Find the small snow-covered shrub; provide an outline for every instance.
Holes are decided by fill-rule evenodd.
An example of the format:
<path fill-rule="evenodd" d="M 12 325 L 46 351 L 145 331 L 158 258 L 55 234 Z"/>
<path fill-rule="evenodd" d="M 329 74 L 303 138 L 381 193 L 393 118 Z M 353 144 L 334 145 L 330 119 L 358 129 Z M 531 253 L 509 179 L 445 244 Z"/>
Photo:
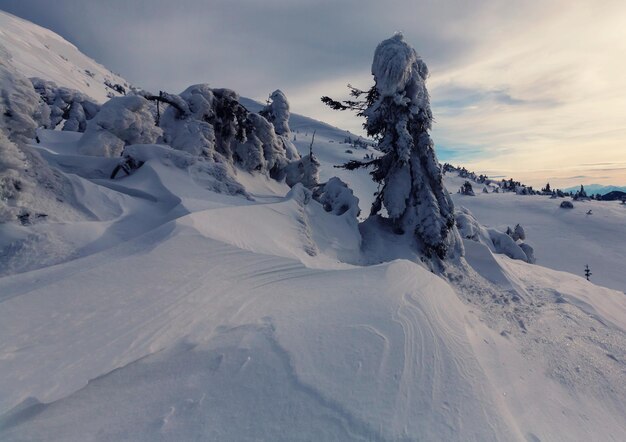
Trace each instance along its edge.
<path fill-rule="evenodd" d="M 95 117 L 87 122 L 87 128 L 80 142 L 79 151 L 85 155 L 114 157 L 119 156 L 126 145 L 137 144 L 151 144 L 156 142 L 162 131 L 155 123 L 148 100 L 138 95 L 128 95 L 130 96 L 116 97 L 112 98 L 103 105 Z"/>
<path fill-rule="evenodd" d="M 298 183 L 302 183 L 307 188 L 311 189 L 318 185 L 319 181 L 319 176 L 320 162 L 312 155 L 307 155 L 298 160 L 290 162 L 285 169 L 285 183 L 291 187 Z"/>
<path fill-rule="evenodd" d="M 356 218 L 360 213 L 360 209 L 358 205 L 359 200 L 345 182 L 334 176 L 327 182 L 317 187 L 313 193 L 313 198 L 321 204 L 325 210 L 339 216 L 348 213 L 350 217 Z"/>
<path fill-rule="evenodd" d="M 514 229 L 515 238 L 514 239 L 524 240 L 526 239 L 526 235 L 524 230 L 522 226 L 520 224 L 516 224 L 515 228 Z"/>
<path fill-rule="evenodd" d="M 29 80 L 0 59 L 0 104 L 2 113 L 0 115 L 0 128 L 12 142 L 27 143 L 35 137 L 35 129 L 49 119 L 47 106 L 42 106 L 40 99 Z"/>
<path fill-rule="evenodd" d="M 488 247 L 492 252 L 506 255 L 513 259 L 523 260 L 529 263 L 534 263 L 535 259 L 533 249 L 530 245 L 519 242 L 520 238 L 518 235 L 522 234 L 525 239 L 525 234 L 519 223 L 514 230 L 508 228 L 506 234 L 500 231 L 492 228 L 486 228 L 478 222 L 467 208 L 462 207 L 455 212 L 457 227 L 462 238 L 482 243 Z M 520 229 L 516 229 L 519 225 Z"/>
<path fill-rule="evenodd" d="M 28 79 L 0 59 L 0 222 L 19 221 L 25 224 L 38 220 L 46 220 L 51 213 L 71 216 L 74 211 L 63 205 L 62 201 L 70 193 L 66 179 L 53 169 L 44 161 L 36 150 L 29 148 L 27 144 L 35 137 L 35 129 L 48 119 L 47 106 L 42 106 L 39 96 Z"/>
<path fill-rule="evenodd" d="M 525 186 L 521 186 L 521 185 L 515 187 L 515 191 L 517 195 L 529 195 L 529 189 Z"/>
<path fill-rule="evenodd" d="M 527 255 L 511 236 L 508 235 L 495 229 L 488 229 L 489 234 L 495 249 L 496 253 L 504 254 L 513 259 L 527 261 Z"/>
<path fill-rule="evenodd" d="M 99 111 L 100 105 L 82 93 L 68 88 L 57 86 L 54 82 L 35 77 L 30 79 L 33 86 L 49 110 L 49 121 L 42 122 L 44 127 L 51 129 L 56 128 L 61 122 L 65 121 L 62 130 L 84 132 L 86 129 L 87 121 L 93 118 Z"/>
<path fill-rule="evenodd" d="M 457 227 L 462 238 L 479 242 L 489 247 L 490 250 L 495 251 L 489 233 L 486 228 L 479 223 L 468 209 L 464 207 L 462 207 L 455 212 L 456 222 Z"/>
<path fill-rule="evenodd" d="M 560 208 L 567 209 L 573 209 L 574 207 L 573 203 L 570 201 L 562 201 L 560 204 Z"/>
<path fill-rule="evenodd" d="M 507 227 L 506 233 L 515 241 L 521 240 L 525 240 L 526 238 L 525 232 L 523 228 L 520 224 L 516 224 L 515 228 L 513 230 L 509 227 Z"/>
<path fill-rule="evenodd" d="M 475 196 L 475 193 L 471 184 L 469 181 L 465 181 L 464 183 L 459 190 L 459 194 L 460 193 L 467 196 Z"/>

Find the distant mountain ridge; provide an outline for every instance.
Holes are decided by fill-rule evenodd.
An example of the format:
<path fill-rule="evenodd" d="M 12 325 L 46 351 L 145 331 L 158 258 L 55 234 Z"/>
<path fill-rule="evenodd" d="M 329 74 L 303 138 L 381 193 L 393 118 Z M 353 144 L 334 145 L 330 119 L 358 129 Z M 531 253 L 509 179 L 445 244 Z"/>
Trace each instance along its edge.
<path fill-rule="evenodd" d="M 613 191 L 626 192 L 626 186 L 605 185 L 595 184 L 583 184 L 585 190 L 588 195 L 596 194 L 605 195 Z M 564 189 L 564 191 L 569 192 L 575 192 L 579 190 L 581 186 L 575 186 Z"/>

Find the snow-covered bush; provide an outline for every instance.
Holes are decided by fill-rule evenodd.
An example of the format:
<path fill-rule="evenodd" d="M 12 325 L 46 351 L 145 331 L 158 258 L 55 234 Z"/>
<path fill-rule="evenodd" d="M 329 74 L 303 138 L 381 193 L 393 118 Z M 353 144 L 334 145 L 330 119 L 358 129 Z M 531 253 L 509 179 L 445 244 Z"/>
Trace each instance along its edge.
<path fill-rule="evenodd" d="M 285 169 L 285 183 L 291 187 L 298 183 L 302 183 L 307 188 L 311 189 L 318 185 L 319 181 L 320 164 L 313 154 L 305 156 L 298 160 L 290 162 Z"/>
<path fill-rule="evenodd" d="M 585 190 L 583 185 L 581 185 L 580 188 L 580 190 L 575 193 L 573 197 L 574 200 L 588 200 L 589 198 Z"/>
<path fill-rule="evenodd" d="M 488 231 L 496 253 L 504 254 L 513 259 L 522 260 L 528 262 L 528 257 L 522 248 L 516 242 L 512 237 L 495 229 L 490 228 Z"/>
<path fill-rule="evenodd" d="M 78 91 L 63 87 L 59 87 L 53 82 L 34 77 L 30 79 L 34 88 L 40 96 L 42 101 L 49 107 L 49 121 L 42 122 L 43 126 L 50 129 L 56 128 L 61 122 L 65 121 L 61 130 L 84 132 L 86 128 L 87 121 L 93 118 L 99 111 L 100 105 L 85 95 Z"/>
<path fill-rule="evenodd" d="M 462 206 L 455 214 L 457 228 L 462 238 L 479 242 L 487 246 L 491 250 L 495 252 L 489 233 L 486 228 L 479 223 L 468 209 Z"/>
<path fill-rule="evenodd" d="M 25 224 L 38 220 L 47 219 L 52 211 L 56 214 L 70 215 L 73 211 L 66 207 L 61 208 L 65 197 L 69 193 L 67 181 L 44 161 L 38 153 L 27 145 L 36 137 L 35 129 L 48 119 L 48 107 L 40 102 L 40 98 L 29 80 L 0 59 L 0 222 L 19 221 Z"/>
<path fill-rule="evenodd" d="M 282 179 L 287 162 L 283 143 L 276 135 L 271 124 L 262 115 L 251 113 L 247 117 L 247 138 L 245 143 L 238 143 L 235 149 L 235 162 L 246 170 L 268 171 L 271 177 L 278 179 Z"/>
<path fill-rule="evenodd" d="M 562 201 L 560 204 L 560 208 L 567 209 L 573 209 L 574 207 L 573 203 L 570 201 Z"/>
<path fill-rule="evenodd" d="M 348 213 L 350 217 L 357 218 L 360 213 L 360 209 L 358 205 L 359 200 L 345 182 L 334 176 L 327 182 L 317 187 L 313 192 L 313 198 L 321 204 L 325 210 L 339 216 Z"/>
<path fill-rule="evenodd" d="M 88 121 L 86 130 L 80 141 L 79 150 L 84 155 L 115 157 L 120 155 L 125 145 L 136 144 L 148 144 L 155 143 L 163 131 L 156 126 L 149 101 L 139 95 L 130 95 L 121 97 L 115 97 L 106 102 L 94 118 Z"/>
<path fill-rule="evenodd" d="M 515 187 L 515 191 L 517 195 L 529 195 L 529 189 L 525 186 L 520 185 Z"/>
<path fill-rule="evenodd" d="M 160 142 L 170 145 L 174 148 L 211 159 L 217 162 L 224 161 L 234 164 L 247 171 L 259 171 L 277 179 L 282 179 L 288 162 L 293 156 L 287 147 L 295 148 L 287 138 L 277 136 L 273 125 L 261 115 L 250 112 L 239 103 L 239 96 L 233 91 L 226 89 L 211 89 L 207 84 L 192 85 L 179 96 L 168 94 L 165 101 L 170 104 L 164 112 L 159 123 L 164 132 Z"/>
<path fill-rule="evenodd" d="M 533 264 L 535 260 L 533 249 L 530 245 L 518 241 L 526 237 L 519 223 L 513 231 L 509 227 L 505 233 L 493 228 L 486 228 L 479 223 L 468 209 L 461 207 L 456 213 L 456 221 L 459 232 L 463 239 L 467 239 L 481 243 L 489 248 L 492 252 L 506 255 L 513 259 L 522 260 Z"/>
<path fill-rule="evenodd" d="M 28 142 L 35 138 L 35 129 L 49 120 L 48 108 L 40 103 L 40 99 L 29 80 L 0 59 L 0 89 L 2 93 L 0 97 L 0 104 L 2 112 L 0 116 L 0 128 L 11 141 L 19 143 Z"/>
<path fill-rule="evenodd" d="M 475 196 L 475 193 L 471 184 L 469 181 L 465 181 L 464 183 L 459 190 L 459 194 L 460 193 L 467 196 Z"/>
<path fill-rule="evenodd" d="M 526 235 L 524 230 L 522 226 L 520 224 L 516 224 L 516 225 L 513 232 L 515 236 L 514 239 L 524 240 L 526 239 Z"/>
<path fill-rule="evenodd" d="M 441 259 L 461 254 L 462 246 L 454 225 L 454 210 L 452 201 L 442 182 L 442 173 L 429 133 L 432 121 L 429 96 L 425 82 L 428 76 L 428 68 L 413 48 L 408 45 L 400 33 L 380 43 L 376 49 L 372 66 L 375 85 L 367 92 L 352 88 L 351 95 L 356 98 L 365 93 L 365 101 L 356 104 L 352 99 L 341 103 L 324 96 L 321 100 L 336 110 L 355 109 L 366 118 L 365 128 L 369 136 L 379 139 L 378 148 L 384 155 L 368 161 L 350 161 L 344 167 L 348 169 L 363 167 L 373 167 L 372 177 L 381 187 L 372 206 L 371 215 L 379 214 L 383 208 L 397 233 L 413 233 L 424 254 L 429 257 L 436 256 Z"/>

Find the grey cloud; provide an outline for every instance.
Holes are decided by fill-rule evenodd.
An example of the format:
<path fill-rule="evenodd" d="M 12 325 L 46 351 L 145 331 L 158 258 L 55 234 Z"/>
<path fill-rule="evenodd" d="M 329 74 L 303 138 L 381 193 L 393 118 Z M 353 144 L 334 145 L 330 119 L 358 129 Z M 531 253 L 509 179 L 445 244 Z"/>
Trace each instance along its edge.
<path fill-rule="evenodd" d="M 557 102 L 546 100 L 528 100 L 512 96 L 506 89 L 489 89 L 472 88 L 456 84 L 445 84 L 440 86 L 435 90 L 433 95 L 438 97 L 433 103 L 433 107 L 440 112 L 457 114 L 463 110 L 469 107 L 483 103 L 492 103 L 509 106 L 524 106 L 538 108 L 546 108 L 556 106 Z"/>
<path fill-rule="evenodd" d="M 322 1 L 313 2 L 277 1 L 190 0 L 175 2 L 159 0 L 110 0 L 106 2 L 91 0 L 0 0 L 0 8 L 53 29 L 76 44 L 85 52 L 138 85 L 153 89 L 162 88 L 177 91 L 191 83 L 204 82 L 236 89 L 245 95 L 262 96 L 277 87 L 289 90 L 340 76 L 369 71 L 372 55 L 377 43 L 397 30 L 402 30 L 431 65 L 444 64 L 471 51 L 471 40 L 451 33 L 441 32 L 443 28 L 468 19 L 475 7 L 464 2 L 442 5 L 428 1 L 366 2 L 354 0 L 340 2 Z"/>

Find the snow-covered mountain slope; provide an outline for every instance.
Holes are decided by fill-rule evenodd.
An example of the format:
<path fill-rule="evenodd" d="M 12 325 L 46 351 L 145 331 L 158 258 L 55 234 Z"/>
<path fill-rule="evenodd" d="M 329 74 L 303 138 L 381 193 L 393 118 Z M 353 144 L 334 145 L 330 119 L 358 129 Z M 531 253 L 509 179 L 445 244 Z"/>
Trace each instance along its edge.
<path fill-rule="evenodd" d="M 0 10 L 0 57 L 14 67 L 23 75 L 29 78 L 38 77 L 55 82 L 58 86 L 62 86 L 77 90 L 102 103 L 107 100 L 108 94 L 120 95 L 104 83 L 119 84 L 128 89 L 128 84 L 125 80 L 94 61 L 82 53 L 73 45 L 54 32 Z"/>
<path fill-rule="evenodd" d="M 475 184 L 476 196 L 466 196 L 456 192 L 466 179 L 447 174 L 446 185 L 453 194 L 453 199 L 457 208 L 466 206 L 483 225 L 505 231 L 508 225 L 512 228 L 519 223 L 525 229 L 528 243 L 534 247 L 538 265 L 568 272 L 577 275 L 584 275 L 585 265 L 589 265 L 593 273 L 591 281 L 626 293 L 626 211 L 626 206 L 616 201 L 573 201 L 574 209 L 563 209 L 559 207 L 563 199 L 552 199 L 548 196 L 536 195 L 517 195 L 513 192 L 484 194 L 480 184 Z"/>
<path fill-rule="evenodd" d="M 31 146 L 67 180 L 75 198 L 70 202 L 90 217 L 58 222 L 0 225 L 0 441 L 174 440 L 383 440 L 534 441 L 621 440 L 626 432 L 626 299 L 622 292 L 600 287 L 579 276 L 493 254 L 483 243 L 465 240 L 466 260 L 436 276 L 415 260 L 386 258 L 401 255 L 403 243 L 390 237 L 365 251 L 360 245 L 368 232 L 346 213 L 338 216 L 326 211 L 300 184 L 291 188 L 256 172 L 236 171 L 236 178 L 248 193 L 235 196 L 216 192 L 212 174 L 177 163 L 176 152 L 165 146 L 143 146 L 155 153 L 129 176 L 108 179 L 119 159 L 80 155 L 80 138 L 75 133 L 39 130 L 40 143 Z M 350 184 L 367 214 L 375 187 L 366 171 L 348 172 L 332 166 L 376 152 L 342 144 L 346 132 L 294 114 L 290 122 L 300 154 L 307 153 L 315 130 L 313 150 L 320 162 L 322 181 L 336 174 Z M 528 220 L 500 219 L 495 206 L 503 195 L 476 196 L 475 216 L 487 225 L 522 223 L 541 263 L 543 251 L 534 235 L 549 245 L 562 222 L 539 203 L 527 205 L 551 230 L 544 234 Z M 621 212 L 601 211 L 611 227 L 619 223 Z M 526 197 L 501 199 L 508 212 Z M 571 252 L 567 242 L 554 242 L 564 255 Z"/>
<path fill-rule="evenodd" d="M 101 220 L 67 226 L 37 224 L 40 235 L 52 234 L 74 251 L 71 261 L 0 279 L 0 357 L 3 361 L 0 382 L 0 434 L 3 440 L 195 440 L 200 439 L 241 440 L 530 440 L 618 440 L 623 433 L 626 309 L 623 294 L 589 284 L 581 278 L 493 255 L 478 243 L 467 244 L 469 269 L 451 273 L 449 283 L 411 262 L 401 260 L 363 268 L 339 261 L 359 252 L 359 234 L 342 218 L 326 212 L 300 188 L 293 189 L 259 176 L 239 173 L 254 201 L 207 191 L 196 178 L 169 163 L 154 158 L 129 177 L 113 181 L 73 177 L 83 190 L 83 200 Z M 72 134 L 41 131 L 41 150 L 64 157 L 64 164 L 80 164 Z M 319 141 L 320 157 L 338 144 Z M 39 259 L 34 249 L 30 259 Z"/>

